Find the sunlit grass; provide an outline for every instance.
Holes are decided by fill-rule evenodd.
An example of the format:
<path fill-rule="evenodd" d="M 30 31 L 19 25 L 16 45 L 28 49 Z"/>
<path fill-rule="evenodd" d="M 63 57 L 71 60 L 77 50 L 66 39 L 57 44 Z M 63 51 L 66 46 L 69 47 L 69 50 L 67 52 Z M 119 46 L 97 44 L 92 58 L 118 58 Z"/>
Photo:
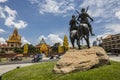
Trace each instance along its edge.
<path fill-rule="evenodd" d="M 53 68 L 56 63 L 57 62 L 48 62 L 44 63 L 41 63 L 33 65 L 30 66 L 17 69 L 14 70 L 7 73 L 3 75 L 3 79 L 1 80 L 120 80 L 120 63 L 118 62 L 111 62 L 111 65 L 101 66 L 102 67 L 92 69 L 88 71 L 82 72 L 79 71 L 77 72 L 66 74 L 56 74 L 52 72 Z"/>

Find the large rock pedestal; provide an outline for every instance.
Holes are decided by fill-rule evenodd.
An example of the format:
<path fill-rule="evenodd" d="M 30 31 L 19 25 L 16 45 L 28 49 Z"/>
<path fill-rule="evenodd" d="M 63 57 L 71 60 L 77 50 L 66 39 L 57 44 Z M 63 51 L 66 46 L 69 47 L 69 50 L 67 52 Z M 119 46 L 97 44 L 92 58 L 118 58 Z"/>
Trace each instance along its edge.
<path fill-rule="evenodd" d="M 67 73 L 75 71 L 85 71 L 90 69 L 96 67 L 107 64 L 109 64 L 109 58 L 103 48 L 99 47 L 91 47 L 90 49 L 76 50 L 70 50 L 65 53 L 65 55 L 63 55 L 61 59 L 58 61 L 53 70 L 55 73 Z"/>

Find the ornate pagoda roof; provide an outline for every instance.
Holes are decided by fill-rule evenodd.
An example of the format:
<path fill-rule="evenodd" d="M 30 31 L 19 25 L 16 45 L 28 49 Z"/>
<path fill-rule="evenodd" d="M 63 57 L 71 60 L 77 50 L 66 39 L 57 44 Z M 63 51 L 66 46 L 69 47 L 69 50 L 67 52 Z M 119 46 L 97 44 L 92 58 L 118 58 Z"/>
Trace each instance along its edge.
<path fill-rule="evenodd" d="M 44 44 L 48 46 L 50 45 L 47 45 L 47 44 L 44 39 L 45 38 L 42 38 L 39 44 L 36 45 L 36 47 L 40 47 L 43 43 Z"/>
<path fill-rule="evenodd" d="M 43 39 L 45 38 L 42 38 L 39 44 L 39 45 L 44 44 L 46 44 L 45 40 Z"/>
<path fill-rule="evenodd" d="M 13 32 L 14 33 L 10 35 L 8 40 L 5 42 L 17 42 L 21 43 L 21 37 L 18 33 L 18 31 L 16 27 Z"/>

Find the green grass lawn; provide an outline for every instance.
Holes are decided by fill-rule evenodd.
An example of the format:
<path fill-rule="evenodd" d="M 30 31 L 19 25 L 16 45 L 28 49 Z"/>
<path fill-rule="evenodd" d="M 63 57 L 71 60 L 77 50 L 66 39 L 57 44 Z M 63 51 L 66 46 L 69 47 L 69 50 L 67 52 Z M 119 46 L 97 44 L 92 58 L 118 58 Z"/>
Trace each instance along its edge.
<path fill-rule="evenodd" d="M 66 74 L 54 74 L 52 71 L 53 68 L 56 63 L 54 62 L 47 62 L 45 63 L 41 63 L 33 65 L 30 66 L 17 69 L 14 70 L 7 73 L 3 75 L 2 80 L 120 80 L 120 63 L 118 62 L 111 62 L 111 65 L 108 65 L 93 69 L 89 70 L 90 71 L 80 72 L 80 71 L 72 73 Z"/>

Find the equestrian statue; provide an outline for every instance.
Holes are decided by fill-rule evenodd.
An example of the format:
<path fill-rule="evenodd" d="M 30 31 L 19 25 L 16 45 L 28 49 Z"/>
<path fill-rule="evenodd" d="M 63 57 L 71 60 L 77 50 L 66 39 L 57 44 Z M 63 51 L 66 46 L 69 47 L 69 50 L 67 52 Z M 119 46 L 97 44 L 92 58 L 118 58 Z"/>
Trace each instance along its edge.
<path fill-rule="evenodd" d="M 95 36 L 95 34 L 93 34 L 92 29 L 92 27 L 89 21 L 89 18 L 92 22 L 93 20 L 89 15 L 87 12 L 88 8 L 89 7 L 87 7 L 86 11 L 84 7 L 83 9 L 82 7 L 81 12 L 80 14 L 77 10 L 76 12 L 79 14 L 78 19 L 75 15 L 72 15 L 72 18 L 69 23 L 70 27 L 70 39 L 73 47 L 74 49 L 74 43 L 76 39 L 79 50 L 80 48 L 81 50 L 80 41 L 83 37 L 84 38 L 87 44 L 87 47 L 90 48 L 89 35 L 90 32 L 91 36 Z M 77 18 L 77 20 L 75 19 Z"/>

